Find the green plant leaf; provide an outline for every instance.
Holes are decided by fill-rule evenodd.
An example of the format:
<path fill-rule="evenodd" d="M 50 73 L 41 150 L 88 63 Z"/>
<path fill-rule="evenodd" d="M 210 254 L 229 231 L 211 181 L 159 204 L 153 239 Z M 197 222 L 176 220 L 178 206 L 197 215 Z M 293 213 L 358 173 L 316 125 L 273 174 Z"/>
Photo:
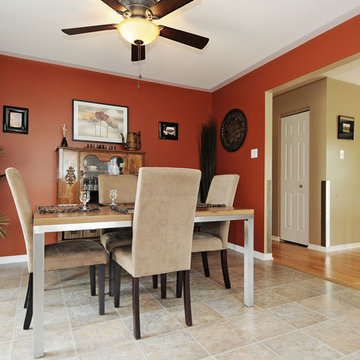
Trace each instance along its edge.
<path fill-rule="evenodd" d="M 0 236 L 3 238 L 7 237 L 6 236 L 7 231 L 6 231 L 5 227 L 10 224 L 6 221 L 10 221 L 5 216 L 0 214 Z"/>

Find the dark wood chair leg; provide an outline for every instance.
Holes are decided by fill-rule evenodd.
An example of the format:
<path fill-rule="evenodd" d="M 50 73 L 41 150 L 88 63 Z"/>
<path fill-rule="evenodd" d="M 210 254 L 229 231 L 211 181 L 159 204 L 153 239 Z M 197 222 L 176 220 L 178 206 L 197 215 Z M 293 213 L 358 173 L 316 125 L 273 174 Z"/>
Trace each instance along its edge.
<path fill-rule="evenodd" d="M 99 315 L 104 315 L 105 311 L 105 264 L 99 264 L 98 266 L 97 264 L 98 282 L 98 291 L 99 311 Z"/>
<path fill-rule="evenodd" d="M 95 265 L 90 265 L 89 267 L 90 281 L 91 295 L 94 296 L 96 295 L 96 278 L 95 269 Z"/>
<path fill-rule="evenodd" d="M 33 273 L 29 273 L 28 290 L 27 308 L 24 322 L 23 327 L 24 330 L 28 330 L 30 326 L 32 318 L 33 312 Z"/>
<path fill-rule="evenodd" d="M 165 273 L 166 274 L 162 274 L 160 275 L 161 281 L 161 297 L 162 299 L 166 299 L 166 288 L 167 278 L 167 274 Z"/>
<path fill-rule="evenodd" d="M 114 261 L 114 286 L 114 307 L 116 307 L 116 308 L 120 306 L 120 290 L 121 272 L 120 274 L 121 269 L 120 265 Z"/>
<path fill-rule="evenodd" d="M 210 277 L 209 269 L 208 265 L 208 261 L 207 252 L 202 252 L 202 258 L 203 266 L 205 277 Z"/>
<path fill-rule="evenodd" d="M 222 251 L 221 249 L 221 259 L 222 269 L 225 286 L 226 289 L 230 289 L 231 287 L 228 270 L 227 257 L 227 249 L 223 249 Z"/>
<path fill-rule="evenodd" d="M 176 290 L 176 296 L 177 298 L 181 298 L 182 294 L 182 290 L 183 276 L 183 272 L 181 271 L 177 271 L 177 275 Z"/>
<path fill-rule="evenodd" d="M 188 326 L 192 326 L 192 318 L 191 307 L 190 288 L 190 270 L 184 270 L 183 273 L 184 294 L 184 303 L 185 317 L 185 321 Z"/>
<path fill-rule="evenodd" d="M 139 296 L 139 278 L 134 278 L 133 276 L 132 281 L 132 301 L 133 319 L 133 323 L 134 335 L 135 339 L 140 339 L 141 335 L 140 330 L 140 317 Z"/>
<path fill-rule="evenodd" d="M 154 275 L 152 276 L 153 284 L 153 288 L 156 289 L 158 288 L 158 275 Z"/>
<path fill-rule="evenodd" d="M 109 296 L 113 296 L 114 294 L 113 286 L 114 276 L 114 262 L 112 258 L 112 252 L 110 252 L 108 257 L 109 273 Z"/>
<path fill-rule="evenodd" d="M 32 276 L 31 274 L 33 273 L 29 273 L 28 282 L 27 291 L 24 303 L 24 308 L 26 309 L 27 307 L 29 294 L 30 290 L 30 285 L 29 287 L 30 281 L 30 277 Z"/>

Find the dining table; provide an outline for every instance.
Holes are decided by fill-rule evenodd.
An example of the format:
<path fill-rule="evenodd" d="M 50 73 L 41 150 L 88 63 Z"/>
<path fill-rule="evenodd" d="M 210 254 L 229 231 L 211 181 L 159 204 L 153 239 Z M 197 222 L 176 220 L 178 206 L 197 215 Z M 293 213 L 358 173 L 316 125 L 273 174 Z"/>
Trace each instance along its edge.
<path fill-rule="evenodd" d="M 132 227 L 133 209 L 127 204 L 119 205 L 115 207 L 105 206 L 101 206 L 95 207 L 96 211 L 71 211 L 70 204 L 68 207 L 70 211 L 59 211 L 55 212 L 37 211 L 34 213 L 33 224 L 33 262 L 34 266 L 33 271 L 33 357 L 38 358 L 44 356 L 44 245 L 45 233 L 69 231 L 102 229 L 128 227 Z M 254 209 L 221 206 L 217 207 L 203 207 L 197 207 L 194 222 L 199 223 L 219 221 L 233 221 L 244 220 L 244 306 L 251 307 L 254 303 L 254 272 L 253 268 L 254 264 L 253 256 L 254 242 Z"/>

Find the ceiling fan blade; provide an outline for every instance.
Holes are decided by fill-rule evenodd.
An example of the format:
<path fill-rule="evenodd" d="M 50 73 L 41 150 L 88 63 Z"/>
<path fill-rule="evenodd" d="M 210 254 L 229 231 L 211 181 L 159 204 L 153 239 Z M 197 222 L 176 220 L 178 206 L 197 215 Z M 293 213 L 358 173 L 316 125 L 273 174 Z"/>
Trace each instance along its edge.
<path fill-rule="evenodd" d="M 201 36 L 186 32 L 181 30 L 170 28 L 171 27 L 161 26 L 163 27 L 161 31 L 160 32 L 160 36 L 167 38 L 171 40 L 179 42 L 199 49 L 203 49 L 207 44 L 209 40 L 209 39 Z"/>
<path fill-rule="evenodd" d="M 131 44 L 131 61 L 138 61 L 145 60 L 145 45 L 137 45 Z"/>
<path fill-rule="evenodd" d="M 170 13 L 187 4 L 193 1 L 194 0 L 161 0 L 154 5 L 150 8 L 150 9 L 154 15 L 158 18 L 160 18 Z"/>
<path fill-rule="evenodd" d="M 124 12 L 128 10 L 128 9 L 116 0 L 100 0 L 109 6 L 110 7 L 117 12 Z"/>
<path fill-rule="evenodd" d="M 107 30 L 112 30 L 117 28 L 115 27 L 119 24 L 107 24 L 105 25 L 98 25 L 82 27 L 74 28 L 62 29 L 62 31 L 66 34 L 70 35 L 74 35 L 92 32 Z"/>

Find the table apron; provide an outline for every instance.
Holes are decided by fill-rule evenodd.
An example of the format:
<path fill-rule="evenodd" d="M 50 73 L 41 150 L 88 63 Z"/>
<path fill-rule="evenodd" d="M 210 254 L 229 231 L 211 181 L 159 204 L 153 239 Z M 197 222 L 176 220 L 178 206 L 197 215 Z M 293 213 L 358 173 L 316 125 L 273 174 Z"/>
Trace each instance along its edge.
<path fill-rule="evenodd" d="M 131 219 L 126 221 L 120 221 L 104 222 L 82 223 L 61 224 L 49 225 L 36 225 L 32 228 L 34 233 L 57 232 L 67 231 L 86 230 L 101 229 L 112 228 L 131 227 L 132 223 Z"/>
<path fill-rule="evenodd" d="M 255 216 L 247 214 L 246 215 L 242 215 L 238 214 L 240 215 L 229 215 L 209 216 L 204 216 L 200 217 L 200 216 L 195 217 L 194 223 L 204 222 L 213 222 L 222 221 L 241 220 L 251 220 Z"/>

